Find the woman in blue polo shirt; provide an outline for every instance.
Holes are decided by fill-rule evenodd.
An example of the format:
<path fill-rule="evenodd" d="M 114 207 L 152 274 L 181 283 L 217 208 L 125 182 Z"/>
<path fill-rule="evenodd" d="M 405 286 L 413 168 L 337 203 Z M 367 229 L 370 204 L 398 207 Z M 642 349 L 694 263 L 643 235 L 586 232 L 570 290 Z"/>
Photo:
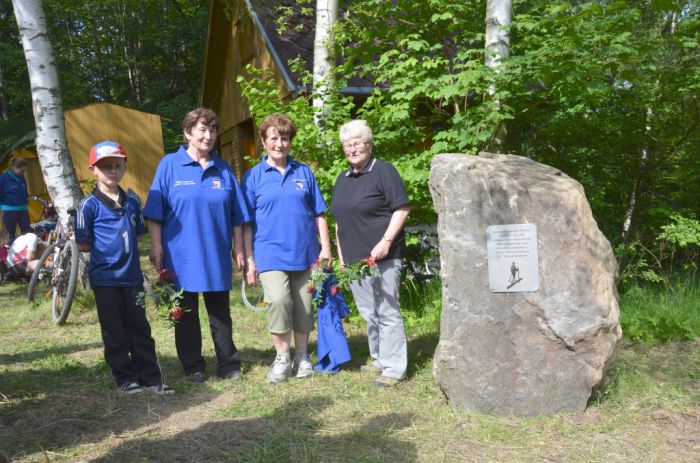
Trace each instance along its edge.
<path fill-rule="evenodd" d="M 232 237 L 234 246 L 233 256 L 239 269 L 243 268 L 242 224 L 249 220 L 239 185 L 230 166 L 213 152 L 219 124 L 217 115 L 209 109 L 199 108 L 187 114 L 183 121 L 184 143 L 177 152 L 164 156 L 157 168 L 143 213 L 147 219 L 151 243 L 149 258 L 157 270 L 167 269 L 175 273 L 174 284 L 184 290 L 181 306 L 185 310 L 182 318 L 175 324 L 175 339 L 178 356 L 185 373 L 192 382 L 200 383 L 206 380 L 205 361 L 202 355 L 202 343 L 198 310 L 198 293 L 202 293 L 208 316 L 217 359 L 216 373 L 223 379 L 242 380 L 240 355 L 232 339 L 232 322 L 229 306 L 229 294 L 232 284 Z"/>
<path fill-rule="evenodd" d="M 246 255 L 246 277 L 249 284 L 256 284 L 259 275 L 269 306 L 269 329 L 277 355 L 267 378 L 269 384 L 278 384 L 293 375 L 299 378 L 313 376 L 313 369 L 307 350 L 309 334 L 314 328 L 312 296 L 307 290 L 311 265 L 318 259 L 331 259 L 330 243 L 325 215 L 326 205 L 311 169 L 288 155 L 297 128 L 285 114 L 274 114 L 267 117 L 259 127 L 259 134 L 266 152 L 261 161 L 243 176 L 242 187 L 253 223 L 244 225 L 244 239 Z M 293 333 L 295 354 L 293 362 L 289 353 Z"/>
<path fill-rule="evenodd" d="M 12 243 L 16 236 L 16 228 L 18 224 L 22 235 L 31 232 L 29 214 L 27 205 L 28 195 L 26 182 L 24 175 L 28 168 L 28 164 L 26 160 L 21 158 L 13 158 L 6 173 L 0 176 L 0 207 L 2 210 L 2 219 L 9 236 L 8 243 Z"/>

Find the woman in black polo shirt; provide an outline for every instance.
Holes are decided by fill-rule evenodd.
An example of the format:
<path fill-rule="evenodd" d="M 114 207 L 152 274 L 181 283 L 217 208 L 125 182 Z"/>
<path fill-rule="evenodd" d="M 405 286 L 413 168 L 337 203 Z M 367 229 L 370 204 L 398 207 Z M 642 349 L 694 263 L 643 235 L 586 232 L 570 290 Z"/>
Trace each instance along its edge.
<path fill-rule="evenodd" d="M 362 369 L 380 374 L 373 384 L 378 387 L 391 386 L 405 377 L 407 362 L 407 345 L 399 301 L 400 268 L 405 249 L 403 227 L 409 212 L 409 200 L 402 180 L 397 170 L 389 163 L 372 157 L 372 132 L 365 120 L 353 120 L 340 127 L 340 141 L 350 166 L 338 176 L 334 188 L 331 212 L 336 221 L 336 234 L 340 264 L 356 262 L 370 257 L 375 260 L 382 276 L 376 278 L 368 277 L 352 283 L 351 289 L 360 314 L 367 322 L 368 342 L 372 363 Z"/>

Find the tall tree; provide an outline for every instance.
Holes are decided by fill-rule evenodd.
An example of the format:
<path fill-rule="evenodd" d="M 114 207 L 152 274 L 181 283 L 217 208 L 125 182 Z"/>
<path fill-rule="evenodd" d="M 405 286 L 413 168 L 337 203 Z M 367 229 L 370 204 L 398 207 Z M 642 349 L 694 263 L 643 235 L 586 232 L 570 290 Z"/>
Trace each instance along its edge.
<path fill-rule="evenodd" d="M 328 104 L 329 96 L 329 91 L 332 86 L 333 72 L 335 61 L 333 50 L 333 31 L 338 15 L 338 0 L 316 0 L 316 14 L 313 69 L 313 82 L 314 92 L 313 105 L 315 113 L 314 120 L 317 126 L 323 127 L 330 108 Z"/>
<path fill-rule="evenodd" d="M 36 149 L 47 189 L 59 212 L 61 223 L 67 225 L 69 216 L 67 212 L 69 208 L 76 206 L 82 195 L 67 147 L 62 101 L 52 44 L 49 39 L 42 0 L 12 0 L 17 24 L 26 59 L 31 89 L 36 130 Z"/>
<path fill-rule="evenodd" d="M 496 73 L 501 72 L 500 66 L 501 62 L 509 56 L 510 48 L 510 34 L 509 27 L 511 23 L 512 11 L 512 0 L 487 0 L 485 21 L 486 23 L 485 46 L 486 50 L 485 55 L 485 65 Z M 499 125 L 489 146 L 489 150 L 498 153 L 503 153 L 506 133 L 506 124 L 504 119 Z M 500 102 L 497 98 L 495 84 L 492 84 L 488 90 L 489 95 L 494 98 L 497 108 L 501 108 Z"/>

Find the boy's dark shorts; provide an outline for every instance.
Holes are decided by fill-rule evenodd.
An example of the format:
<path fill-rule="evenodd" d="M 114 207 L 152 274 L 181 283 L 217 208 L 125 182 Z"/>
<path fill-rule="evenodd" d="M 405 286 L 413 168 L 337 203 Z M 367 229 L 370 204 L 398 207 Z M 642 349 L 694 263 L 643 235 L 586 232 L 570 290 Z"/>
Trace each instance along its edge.
<path fill-rule="evenodd" d="M 27 262 L 25 261 L 24 261 L 9 268 L 9 272 L 10 271 L 17 276 L 22 276 L 22 277 L 26 275 L 27 266 Z"/>

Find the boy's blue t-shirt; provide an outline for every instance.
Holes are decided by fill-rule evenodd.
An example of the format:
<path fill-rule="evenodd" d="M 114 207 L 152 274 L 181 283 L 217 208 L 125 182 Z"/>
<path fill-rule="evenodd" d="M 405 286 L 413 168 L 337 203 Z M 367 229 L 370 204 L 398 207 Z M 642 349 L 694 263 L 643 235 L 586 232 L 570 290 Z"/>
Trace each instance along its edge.
<path fill-rule="evenodd" d="M 111 208 L 98 198 L 99 193 L 97 189 L 81 202 L 77 212 L 75 237 L 77 243 L 91 243 L 90 262 L 88 270 L 89 281 L 92 286 L 108 286 L 117 287 L 138 286 L 143 283 L 143 275 L 140 266 L 138 248 L 138 237 L 145 232 L 144 222 L 138 198 L 120 190 L 120 196 L 124 198 L 123 206 Z"/>
<path fill-rule="evenodd" d="M 324 212 L 327 207 L 315 178 L 309 167 L 289 157 L 284 175 L 267 163 L 267 156 L 264 156 L 261 162 L 246 172 L 241 183 L 251 218 L 254 222 L 253 243 L 256 266 L 259 272 L 271 270 L 295 271 L 308 269 L 318 258 L 320 250 L 316 217 Z"/>
<path fill-rule="evenodd" d="M 232 228 L 250 220 L 245 207 L 241 191 L 233 171 L 225 161 L 212 153 L 212 160 L 205 169 L 187 154 L 185 146 L 181 146 L 178 151 L 164 156 L 158 166 L 144 209 L 144 216 L 162 223 L 161 239 L 164 253 L 163 266 L 176 274 L 175 284 L 189 292 L 229 291 L 232 285 Z"/>

